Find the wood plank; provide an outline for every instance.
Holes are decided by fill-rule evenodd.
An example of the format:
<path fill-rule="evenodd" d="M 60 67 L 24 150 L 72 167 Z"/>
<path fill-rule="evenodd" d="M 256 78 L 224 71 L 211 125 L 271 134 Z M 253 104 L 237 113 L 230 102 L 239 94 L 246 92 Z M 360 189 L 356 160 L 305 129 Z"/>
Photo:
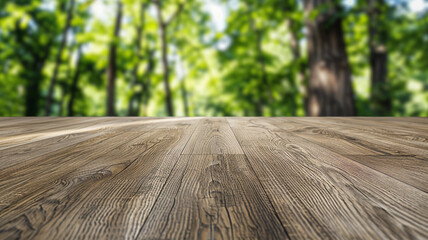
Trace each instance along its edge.
<path fill-rule="evenodd" d="M 5 205 L 12 203 L 31 192 L 36 191 L 44 185 L 68 173 L 67 171 L 73 171 L 90 163 L 92 159 L 102 158 L 106 154 L 108 154 L 117 147 L 126 143 L 122 141 L 122 136 L 128 133 L 129 141 L 140 136 L 139 130 L 144 132 L 145 127 L 147 132 L 153 127 L 143 125 L 140 127 L 130 127 L 111 129 L 113 131 L 106 131 L 106 134 L 93 138 L 77 144 L 71 149 L 61 149 L 50 153 L 46 155 L 31 159 L 27 161 L 16 164 L 4 169 L 0 173 L 0 181 L 2 184 L 0 191 L 0 204 Z M 136 128 L 137 132 L 130 132 Z"/>
<path fill-rule="evenodd" d="M 93 126 L 81 128 L 76 127 L 74 131 L 69 129 L 62 132 L 62 130 L 56 130 L 57 134 L 46 137 L 46 136 L 41 139 L 15 145 L 12 144 L 6 148 L 1 150 L 0 162 L 2 162 L 0 169 L 6 168 L 44 155 L 50 153 L 55 149 L 56 152 L 61 149 L 69 147 L 80 147 L 76 144 L 113 132 L 109 129 L 115 129 L 116 132 L 121 133 L 119 127 L 123 126 L 123 123 L 127 121 L 109 119 L 109 125 L 104 120 L 103 118 L 98 121 L 93 123 Z M 39 135 L 43 135 L 43 130 L 37 134 Z M 115 128 L 111 128 L 114 124 Z"/>
<path fill-rule="evenodd" d="M 66 174 L 64 171 L 72 172 L 80 168 L 84 168 L 89 165 L 94 164 L 94 160 L 105 161 L 104 158 L 113 159 L 128 154 L 127 148 L 132 149 L 133 145 L 128 144 L 140 144 L 138 141 L 145 138 L 146 134 L 150 136 L 157 133 L 148 132 L 155 127 L 162 129 L 170 129 L 173 134 L 173 129 L 178 127 L 183 128 L 189 125 L 179 125 L 179 122 L 165 122 L 163 121 L 156 124 L 152 123 L 147 124 L 139 123 L 141 125 L 135 126 L 135 125 L 113 128 L 104 135 L 99 136 L 77 144 L 71 149 L 64 149 L 53 152 L 47 155 L 32 159 L 23 163 L 14 165 L 0 172 L 0 181 L 3 187 L 0 190 L 0 202 L 3 207 L 20 199 L 21 197 L 33 192 L 39 192 L 44 185 L 50 183 Z M 166 147 L 161 151 L 165 153 L 173 153 L 178 151 L 170 145 L 170 150 Z M 142 143 L 140 149 L 146 146 Z M 122 140 L 127 139 L 127 141 Z"/>
<path fill-rule="evenodd" d="M 79 119 L 67 118 L 59 120 L 53 119 L 45 119 L 45 121 L 39 121 L 32 120 L 22 121 L 18 124 L 13 124 L 12 126 L 8 126 L 0 125 L 0 147 L 7 145 L 11 146 L 13 141 L 19 143 L 19 141 L 23 142 L 28 141 L 42 137 L 46 137 L 46 133 L 57 131 L 80 128 L 82 126 L 89 126 L 93 124 L 100 124 L 100 119 L 91 118 L 85 119 Z"/>
<path fill-rule="evenodd" d="M 350 119 L 357 120 L 370 121 L 374 121 L 385 124 L 383 125 L 385 126 L 396 127 L 401 127 L 407 130 L 418 130 L 427 131 L 428 129 L 427 122 L 428 124 L 428 118 L 426 117 L 356 117 L 352 118 L 348 118 Z"/>
<path fill-rule="evenodd" d="M 379 136 L 388 140 L 391 140 L 401 144 L 406 145 L 417 148 L 428 149 L 427 145 L 428 141 L 428 128 L 424 130 L 414 128 L 415 124 L 410 122 L 408 123 L 407 127 L 397 126 L 392 124 L 388 124 L 382 119 L 376 118 L 372 120 L 356 118 L 340 118 L 339 122 L 336 118 L 331 126 L 335 126 L 339 125 L 348 128 L 357 130 L 362 133 L 366 133 L 369 135 L 374 135 Z M 428 125 L 428 118 L 425 124 Z M 324 120 L 325 122 L 329 122 L 328 120 Z"/>
<path fill-rule="evenodd" d="M 285 239 L 289 238 L 257 179 L 245 159 L 245 155 L 182 155 L 168 182 L 141 230 L 138 238 L 143 239 L 253 239 L 257 238 L 270 239 Z"/>
<path fill-rule="evenodd" d="M 27 127 L 25 131 L 29 131 L 28 127 L 30 123 L 32 129 L 38 128 L 42 129 L 50 126 L 47 126 L 52 123 L 61 125 L 62 124 L 67 124 L 68 122 L 72 122 L 88 120 L 91 118 L 86 118 L 75 117 L 71 118 L 63 117 L 51 117 L 47 118 L 39 117 L 0 117 L 0 133 L 13 133 L 20 128 Z"/>
<path fill-rule="evenodd" d="M 310 140 L 310 141 L 335 152 L 342 154 L 351 154 L 356 155 L 360 154 L 364 155 L 369 154 L 369 155 L 382 154 L 395 154 L 395 150 L 385 149 L 375 146 L 371 143 L 366 141 L 366 139 L 357 139 L 351 136 L 345 135 L 342 133 L 326 127 L 321 127 L 316 125 L 308 124 L 297 119 L 273 119 L 268 121 L 270 123 L 276 126 L 282 130 Z"/>
<path fill-rule="evenodd" d="M 426 160 L 422 160 L 411 156 L 371 155 L 344 155 L 345 157 L 353 160 L 376 170 L 401 181 L 405 183 L 415 187 L 427 193 L 428 193 L 428 165 Z"/>
<path fill-rule="evenodd" d="M 195 128 L 197 120 L 183 122 L 173 121 L 169 125 L 165 122 L 153 130 L 134 139 L 124 137 L 130 136 L 128 131 L 121 136 L 128 140 L 125 144 L 116 148 L 101 158 L 91 158 L 86 160 L 90 164 L 57 178 L 53 178 L 54 182 L 11 205 L 0 214 L 0 238 L 6 237 L 11 238 L 15 237 L 43 239 L 86 238 L 122 238 L 131 236 L 136 234 L 150 207 L 154 203 L 178 157 L 177 152 L 181 152 Z M 176 149 L 171 151 L 166 148 Z"/>
<path fill-rule="evenodd" d="M 383 127 L 397 128 L 398 129 L 407 131 L 420 130 L 427 131 L 428 129 L 427 125 L 428 121 L 428 118 L 424 117 L 393 117 L 395 118 L 387 117 L 341 117 L 346 122 L 351 121 L 356 123 L 359 122 L 363 125 L 367 123 L 375 123 Z"/>
<path fill-rule="evenodd" d="M 276 198 L 274 206 L 285 223 L 289 225 L 289 232 L 301 233 L 298 227 L 305 226 L 305 223 L 296 218 L 290 218 L 290 212 L 295 215 L 300 214 L 310 219 L 308 229 L 312 230 L 311 238 L 317 238 L 322 235 L 314 235 L 316 225 L 326 237 L 344 239 L 355 238 L 378 239 L 391 238 L 395 239 L 410 238 L 428 238 L 428 212 L 426 205 L 428 194 L 413 187 L 312 143 L 289 132 L 283 131 L 273 125 L 267 124 L 261 119 L 235 119 L 228 119 L 245 153 L 265 187 L 270 197 Z"/>
<path fill-rule="evenodd" d="M 286 132 L 290 132 L 297 136 L 307 139 L 311 142 L 365 165 L 415 187 L 425 192 L 428 192 L 428 187 L 426 183 L 428 182 L 428 168 L 427 159 L 418 157 L 413 155 L 405 155 L 395 152 L 392 147 L 386 149 L 382 146 L 378 146 L 361 138 L 354 138 L 339 131 L 334 130 L 334 128 L 329 128 L 317 127 L 314 125 L 309 125 L 293 119 L 270 119 L 265 121 L 279 127 Z"/>
<path fill-rule="evenodd" d="M 316 118 L 286 119 L 277 118 L 268 120 L 267 121 L 285 130 L 292 130 L 289 128 L 295 128 L 292 126 L 300 126 L 294 131 L 300 134 L 305 134 L 318 143 L 323 145 L 323 147 L 334 148 L 344 154 L 359 154 L 359 153 L 345 151 L 360 151 L 360 154 L 367 154 L 371 155 L 375 154 L 384 155 L 411 155 L 420 158 L 427 159 L 428 153 L 427 143 L 419 142 L 417 147 L 406 145 L 406 140 L 394 138 L 384 135 L 380 136 L 372 133 L 374 131 L 363 130 L 350 124 L 344 125 L 339 122 L 336 122 L 335 118 Z M 340 150 L 340 147 L 336 144 L 348 145 L 346 149 Z M 330 144 L 330 143 L 322 139 L 327 138 L 336 142 Z M 350 144 L 358 147 L 351 150 L 349 147 Z M 314 136 L 317 134 L 321 135 L 321 137 Z"/>
<path fill-rule="evenodd" d="M 242 150 L 239 145 L 230 128 L 225 118 L 204 118 L 199 125 L 194 135 L 185 149 L 183 153 L 186 154 L 243 154 Z"/>
<path fill-rule="evenodd" d="M 427 119 L 419 118 L 170 118 L 0 118 L 0 239 L 209 239 L 428 239 L 428 166 Z"/>

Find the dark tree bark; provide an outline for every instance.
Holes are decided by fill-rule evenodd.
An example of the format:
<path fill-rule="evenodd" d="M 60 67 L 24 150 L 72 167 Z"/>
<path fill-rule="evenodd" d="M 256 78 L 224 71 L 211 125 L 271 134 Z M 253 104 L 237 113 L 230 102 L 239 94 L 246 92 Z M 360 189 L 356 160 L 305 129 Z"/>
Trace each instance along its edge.
<path fill-rule="evenodd" d="M 39 111 L 40 89 L 40 84 L 43 77 L 42 70 L 44 66 L 46 59 L 35 58 L 36 62 L 32 63 L 30 69 L 24 73 L 24 77 L 26 80 L 26 88 L 25 86 L 26 92 L 25 101 L 26 105 L 25 116 L 37 116 Z"/>
<path fill-rule="evenodd" d="M 188 98 L 188 95 L 185 84 L 185 80 L 183 79 L 180 84 L 182 96 L 184 109 L 184 113 L 186 117 L 189 116 Z"/>
<path fill-rule="evenodd" d="M 58 103 L 58 105 L 59 107 L 57 116 L 63 116 L 64 106 L 65 101 L 66 97 L 67 89 L 68 91 L 67 83 L 65 82 L 60 82 L 59 84 L 62 92 L 61 97 Z"/>
<path fill-rule="evenodd" d="M 82 54 L 81 45 L 79 45 L 78 48 L 77 58 L 76 63 L 76 67 L 75 74 L 74 74 L 70 90 L 70 97 L 67 108 L 67 115 L 70 116 L 74 116 L 74 103 L 77 91 L 78 82 L 80 75 L 81 68 L 81 64 Z"/>
<path fill-rule="evenodd" d="M 269 83 L 267 76 L 265 64 L 265 58 L 263 53 L 262 44 L 262 31 L 256 29 L 257 41 L 257 45 L 258 61 L 260 65 L 261 74 L 261 78 L 262 82 L 266 89 L 267 99 L 269 104 L 272 104 L 274 101 L 270 84 Z"/>
<path fill-rule="evenodd" d="M 307 108 L 307 90 L 305 78 L 305 69 L 302 63 L 300 46 L 299 45 L 299 39 L 298 35 L 297 24 L 293 19 L 289 18 L 285 20 L 287 21 L 286 22 L 290 31 L 290 46 L 293 57 L 293 65 L 294 63 L 297 69 L 297 83 L 299 87 L 299 89 L 303 96 L 304 100 L 305 111 Z"/>
<path fill-rule="evenodd" d="M 261 75 L 262 89 L 266 90 L 264 91 L 267 96 L 264 98 L 266 98 L 269 105 L 269 108 L 271 116 L 275 116 L 274 98 L 273 97 L 271 86 L 268 80 L 265 63 L 265 58 L 263 53 L 262 44 L 262 36 L 263 34 L 261 30 L 256 30 L 257 38 L 257 46 L 258 60 L 260 67 Z"/>
<path fill-rule="evenodd" d="M 122 4 L 120 0 L 117 0 L 117 12 L 114 31 L 114 39 L 109 48 L 109 61 L 107 71 L 107 77 L 108 81 L 107 86 L 107 116 L 115 116 L 115 91 L 116 69 L 116 61 L 117 43 L 118 45 L 117 38 L 119 37 L 121 25 L 122 17 Z"/>
<path fill-rule="evenodd" d="M 55 84 L 56 84 L 59 67 L 61 64 L 62 53 L 65 46 L 67 42 L 67 37 L 69 29 L 71 25 L 71 21 L 73 17 L 73 11 L 75 3 L 75 0 L 71 0 L 69 9 L 67 15 L 66 24 L 63 30 L 62 34 L 62 38 L 58 51 L 56 58 L 54 70 L 53 74 L 51 78 L 47 97 L 46 101 L 45 112 L 45 116 L 49 116 L 51 112 L 51 108 L 52 100 Z"/>
<path fill-rule="evenodd" d="M 167 37 L 167 28 L 170 23 L 177 17 L 183 8 L 183 3 L 179 4 L 179 5 L 175 13 L 166 21 L 163 19 L 162 12 L 162 6 L 160 0 L 155 0 L 154 2 L 157 9 L 158 21 L 160 33 L 161 41 L 162 60 L 163 66 L 163 78 L 165 93 L 166 105 L 166 109 L 168 116 L 174 116 L 174 111 L 172 102 L 172 98 L 169 83 L 169 64 L 167 54 L 168 56 Z"/>
<path fill-rule="evenodd" d="M 21 30 L 20 25 L 20 21 L 15 22 L 16 41 L 22 48 L 27 50 L 22 52 L 17 52 L 17 55 L 22 65 L 28 67 L 27 70 L 22 73 L 22 77 L 26 80 L 25 89 L 25 116 L 37 116 L 39 111 L 40 89 L 40 84 L 43 78 L 42 70 L 49 55 L 53 41 L 52 37 L 45 46 L 43 46 L 44 51 L 40 51 L 39 49 L 35 49 L 33 45 L 24 40 L 26 33 Z M 27 51 L 31 58 L 25 57 Z"/>
<path fill-rule="evenodd" d="M 141 85 L 142 87 L 142 91 L 138 93 L 136 97 L 137 101 L 137 106 L 141 105 L 141 101 L 143 103 L 144 109 L 143 115 L 147 117 L 147 107 L 150 96 L 151 76 L 153 72 L 155 66 L 154 55 L 154 51 L 152 50 L 147 50 L 147 56 L 148 60 L 145 72 L 143 76 Z M 141 114 L 140 113 L 140 108 L 138 107 L 137 110 L 137 115 Z"/>
<path fill-rule="evenodd" d="M 387 78 L 388 71 L 387 67 L 388 55 L 386 44 L 388 36 L 387 28 L 384 19 L 385 15 L 385 11 L 387 7 L 384 0 L 368 0 L 369 28 L 370 60 L 371 70 L 371 106 L 375 114 L 384 116 L 390 114 L 391 106 L 391 101 Z"/>
<path fill-rule="evenodd" d="M 137 35 L 136 44 L 136 53 L 138 60 L 138 61 L 135 65 L 133 71 L 133 75 L 131 85 L 131 89 L 135 89 L 133 88 L 140 82 L 138 78 L 138 68 L 143 57 L 141 53 L 142 39 L 143 32 L 144 28 L 145 16 L 145 10 L 146 6 L 143 2 L 143 4 L 141 4 L 140 15 L 140 24 L 136 26 Z M 138 97 L 140 93 L 144 89 L 141 89 L 136 92 L 135 91 L 133 92 L 129 102 L 128 109 L 128 115 L 131 116 L 138 116 L 139 114 L 139 109 L 140 105 L 134 106 L 135 102 L 139 102 Z"/>
<path fill-rule="evenodd" d="M 141 77 L 141 81 L 138 82 L 134 85 L 138 85 L 141 87 L 140 90 L 134 93 L 131 100 L 134 102 L 129 104 L 128 115 L 131 116 L 139 116 L 140 114 L 140 109 L 142 101 L 145 107 L 146 106 L 150 97 L 150 76 L 153 72 L 154 66 L 153 52 L 148 51 L 148 60 L 145 72 L 143 76 Z M 134 103 L 135 101 L 135 105 L 134 107 Z"/>
<path fill-rule="evenodd" d="M 140 81 L 136 82 L 134 86 L 139 86 L 141 87 L 139 91 L 134 92 L 128 107 L 128 116 L 140 116 L 140 108 L 142 103 L 144 107 L 143 116 L 148 115 L 146 113 L 148 101 L 150 97 L 150 89 L 151 81 L 150 77 L 153 72 L 154 68 L 154 50 L 147 50 L 146 53 L 147 63 L 146 68 L 142 77 Z"/>
<path fill-rule="evenodd" d="M 260 101 L 260 98 L 259 100 L 255 102 L 254 107 L 254 115 L 257 116 L 263 116 L 263 108 L 262 101 Z M 255 96 L 254 98 L 250 98 L 252 99 L 256 99 Z"/>
<path fill-rule="evenodd" d="M 305 0 L 305 11 L 310 12 L 320 6 L 327 7 L 327 11 L 320 13 L 313 22 L 308 19 L 306 23 L 308 35 L 307 37 L 309 56 L 309 66 L 310 70 L 308 107 L 307 112 L 310 116 L 351 116 L 356 114 L 352 87 L 351 82 L 351 74 L 343 34 L 341 18 L 337 16 L 340 8 L 336 1 L 330 0 Z"/>

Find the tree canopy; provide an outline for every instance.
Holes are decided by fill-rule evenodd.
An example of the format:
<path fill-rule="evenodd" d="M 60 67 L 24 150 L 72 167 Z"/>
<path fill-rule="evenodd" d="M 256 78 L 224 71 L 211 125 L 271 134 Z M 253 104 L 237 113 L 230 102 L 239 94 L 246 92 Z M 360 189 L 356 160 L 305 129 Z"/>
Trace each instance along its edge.
<path fill-rule="evenodd" d="M 428 3 L 418 0 L 407 1 L 393 0 L 378 1 L 368 0 L 343 1 L 331 0 L 314 1 L 310 0 L 185 0 L 7 0 L 0 3 L 0 116 L 102 116 L 106 115 L 129 116 L 266 116 L 341 115 L 384 116 L 428 116 Z"/>

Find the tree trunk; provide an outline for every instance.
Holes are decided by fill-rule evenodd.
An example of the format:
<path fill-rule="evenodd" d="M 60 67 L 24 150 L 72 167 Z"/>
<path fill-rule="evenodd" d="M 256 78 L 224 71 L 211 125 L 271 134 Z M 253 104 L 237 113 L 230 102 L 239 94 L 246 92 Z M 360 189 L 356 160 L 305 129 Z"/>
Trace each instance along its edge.
<path fill-rule="evenodd" d="M 310 12 L 321 5 L 328 8 L 325 13 L 321 13 L 313 21 L 308 19 L 306 23 L 308 35 L 307 37 L 310 74 L 309 83 L 309 96 L 307 113 L 311 116 L 352 116 L 356 114 L 352 87 L 351 82 L 351 74 L 343 34 L 341 18 L 337 17 L 340 6 L 332 0 L 305 0 L 305 11 Z"/>
<path fill-rule="evenodd" d="M 72 18 L 73 18 L 73 11 L 75 3 L 75 0 L 71 0 L 69 9 L 67 15 L 66 24 L 63 30 L 62 34 L 62 38 L 58 51 L 56 58 L 56 60 L 53 74 L 51 78 L 47 97 L 46 101 L 45 112 L 45 116 L 49 116 L 51 112 L 51 108 L 52 100 L 54 89 L 56 83 L 59 67 L 61 63 L 62 53 L 63 50 L 67 42 L 67 39 L 68 31 L 70 27 Z"/>
<path fill-rule="evenodd" d="M 16 53 L 22 66 L 28 66 L 28 69 L 22 73 L 22 77 L 26 80 L 25 89 L 25 116 L 37 116 L 39 111 L 40 89 L 40 84 L 43 78 L 42 70 L 49 55 L 53 41 L 53 38 L 49 38 L 48 43 L 43 47 L 44 51 L 40 51 L 39 49 L 34 49 L 33 45 L 28 45 L 24 39 L 25 33 L 21 30 L 20 25 L 21 20 L 15 21 L 16 41 L 22 49 L 27 49 L 32 58 L 28 58 L 25 54 Z"/>
<path fill-rule="evenodd" d="M 114 32 L 114 39 L 109 48 L 109 61 L 107 71 L 107 77 L 108 81 L 107 88 L 107 116 L 115 116 L 115 91 L 116 69 L 116 53 L 117 49 L 118 39 L 120 32 L 122 16 L 122 4 L 120 0 L 117 0 L 117 12 L 115 25 Z"/>
<path fill-rule="evenodd" d="M 183 65 L 181 57 L 178 62 L 178 66 L 183 74 L 180 78 L 179 80 L 180 82 L 180 88 L 183 105 L 184 113 L 184 114 L 187 118 L 189 116 L 188 97 L 188 93 L 186 87 L 186 74 Z"/>
<path fill-rule="evenodd" d="M 63 116 L 64 106 L 67 90 L 67 83 L 63 82 L 64 83 L 60 83 L 61 91 L 61 97 L 59 101 L 59 107 L 57 116 Z"/>
<path fill-rule="evenodd" d="M 79 76 L 80 76 L 82 52 L 81 47 L 81 45 L 79 45 L 78 48 L 78 53 L 76 63 L 76 69 L 73 79 L 70 91 L 70 98 L 68 104 L 67 111 L 67 115 L 70 116 L 74 116 L 74 103 L 77 90 Z"/>
<path fill-rule="evenodd" d="M 263 101 L 262 101 L 260 96 L 257 97 L 259 98 L 255 97 L 250 98 L 255 100 L 257 101 L 254 101 L 254 115 L 257 116 L 263 116 Z"/>
<path fill-rule="evenodd" d="M 140 17 L 140 23 L 136 28 L 137 33 L 136 46 L 136 53 L 138 60 L 138 61 L 135 65 L 133 71 L 133 77 L 131 85 L 131 89 L 135 89 L 134 88 L 138 83 L 138 68 L 142 59 L 141 50 L 143 30 L 144 26 L 145 10 L 145 3 L 141 4 Z M 141 88 L 138 92 L 133 92 L 131 98 L 129 102 L 128 111 L 128 115 L 131 116 L 138 116 L 139 111 L 138 108 L 140 107 L 138 103 L 137 105 L 137 109 L 136 110 L 134 105 L 135 101 L 140 102 L 138 99 L 139 92 L 141 92 L 142 90 Z"/>
<path fill-rule="evenodd" d="M 369 35 L 370 53 L 371 75 L 371 99 L 370 103 L 373 110 L 374 114 L 384 116 L 390 114 L 391 106 L 391 102 L 387 78 L 388 71 L 387 66 L 388 56 L 386 44 L 388 36 L 387 28 L 383 19 L 385 15 L 386 3 L 382 0 L 368 0 L 369 9 Z"/>
<path fill-rule="evenodd" d="M 256 30 L 257 38 L 257 45 L 258 59 L 260 66 L 261 76 L 262 88 L 264 88 L 267 96 L 266 98 L 269 105 L 269 108 L 271 116 L 275 116 L 274 98 L 273 97 L 272 90 L 270 84 L 268 80 L 265 64 L 265 58 L 263 54 L 262 43 L 262 31 L 260 30 Z"/>
<path fill-rule="evenodd" d="M 257 47 L 258 59 L 260 66 L 261 75 L 261 79 L 263 84 L 266 89 L 267 99 L 269 104 L 272 104 L 274 101 L 270 84 L 269 84 L 266 71 L 265 64 L 265 58 L 263 54 L 262 43 L 262 34 L 261 30 L 257 30 L 256 28 L 257 40 Z"/>
<path fill-rule="evenodd" d="M 181 87 L 180 85 L 181 89 L 182 97 L 183 101 L 184 111 L 185 116 L 188 117 L 189 115 L 188 99 L 187 96 L 188 95 L 185 84 L 185 80 L 183 79 L 181 82 Z"/>
<path fill-rule="evenodd" d="M 37 116 L 38 114 L 39 107 L 40 91 L 40 83 L 42 79 L 43 74 L 42 76 L 41 69 L 44 67 L 39 65 L 44 65 L 44 61 L 43 63 L 35 63 L 33 67 L 30 71 L 24 73 L 24 76 L 26 80 L 26 93 L 25 100 L 26 106 L 25 115 L 28 116 Z"/>
<path fill-rule="evenodd" d="M 26 88 L 26 94 L 25 99 L 26 105 L 26 109 L 25 116 L 37 116 L 39 111 L 40 89 L 40 85 L 43 78 L 43 74 L 42 71 L 44 67 L 46 61 L 49 55 L 49 51 L 51 47 L 52 41 L 50 41 L 44 49 L 47 49 L 43 56 L 35 56 L 34 62 L 30 63 L 32 67 L 30 71 L 24 73 L 24 77 L 27 81 Z"/>
<path fill-rule="evenodd" d="M 299 39 L 298 34 L 296 28 L 296 23 L 293 19 L 289 18 L 285 20 L 287 24 L 290 32 L 290 46 L 293 57 L 293 63 L 297 69 L 297 83 L 299 87 L 299 91 L 302 93 L 304 100 L 303 100 L 305 108 L 305 111 L 307 108 L 307 91 L 305 79 L 305 70 L 302 64 L 301 56 L 301 52 L 299 44 Z M 294 109 L 294 113 L 296 112 Z"/>
<path fill-rule="evenodd" d="M 166 30 L 166 26 L 162 18 L 161 9 L 161 7 L 159 1 L 157 1 L 158 16 L 160 28 L 161 42 L 162 59 L 163 67 L 163 78 L 165 95 L 166 103 L 166 109 L 168 116 L 172 116 L 174 115 L 171 95 L 169 83 L 169 65 L 167 57 L 167 47 Z"/>
<path fill-rule="evenodd" d="M 168 116 L 174 116 L 174 111 L 172 102 L 172 98 L 169 83 L 169 65 L 167 56 L 168 52 L 167 43 L 167 28 L 168 24 L 172 22 L 175 17 L 177 17 L 183 8 L 183 3 L 179 4 L 177 9 L 171 16 L 167 21 L 164 20 L 162 14 L 162 8 L 160 0 L 155 0 L 154 2 L 157 9 L 158 22 L 159 26 L 161 41 L 162 60 L 163 66 L 163 78 L 165 93 L 166 105 L 166 109 Z"/>
<path fill-rule="evenodd" d="M 141 106 L 140 105 L 142 101 L 144 107 L 143 112 L 143 116 L 147 116 L 147 107 L 150 96 L 151 76 L 151 75 L 154 69 L 154 57 L 153 59 L 154 51 L 152 50 L 148 50 L 147 53 L 148 60 L 146 68 L 145 73 L 143 76 L 141 86 L 142 86 L 142 90 L 137 96 L 137 106 Z M 137 113 L 139 116 L 139 109 L 141 108 L 137 108 Z"/>

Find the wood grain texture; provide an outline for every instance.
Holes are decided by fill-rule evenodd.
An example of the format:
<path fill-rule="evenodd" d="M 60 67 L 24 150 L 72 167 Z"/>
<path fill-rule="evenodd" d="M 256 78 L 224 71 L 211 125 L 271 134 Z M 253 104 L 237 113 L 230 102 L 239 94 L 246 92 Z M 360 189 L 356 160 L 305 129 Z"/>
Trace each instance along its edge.
<path fill-rule="evenodd" d="M 239 145 L 234 135 L 225 118 L 204 118 L 201 122 L 195 132 L 194 137 L 192 137 L 189 143 L 186 147 L 183 153 L 186 154 L 243 154 L 242 150 Z"/>
<path fill-rule="evenodd" d="M 0 239 L 428 239 L 428 120 L 424 118 L 119 118 L 0 118 Z"/>
<path fill-rule="evenodd" d="M 176 180 L 168 183 L 149 217 L 140 232 L 139 238 L 160 239 L 243 239 L 257 238 L 274 239 L 288 239 L 287 234 L 268 199 L 253 173 L 249 168 L 244 155 L 182 155 L 171 178 Z"/>
<path fill-rule="evenodd" d="M 361 235 L 371 239 L 377 239 L 392 238 L 401 239 L 410 237 L 423 239 L 427 237 L 428 224 L 426 220 L 428 215 L 427 205 L 428 195 L 420 190 L 353 161 L 281 129 L 265 120 L 256 119 L 249 119 L 245 125 L 242 120 L 236 119 L 229 120 L 244 151 L 251 163 L 260 167 L 259 172 L 263 174 L 273 172 L 272 176 L 266 177 L 267 184 L 288 189 L 288 194 L 296 194 L 293 199 L 299 199 L 302 209 L 306 208 L 311 212 L 312 222 L 320 223 L 327 237 L 338 238 L 354 238 Z M 297 204 L 290 202 L 284 196 L 285 201 L 275 201 L 289 208 L 294 208 Z M 290 209 L 298 214 L 303 210 L 298 209 Z M 256 141 L 250 137 L 255 135 L 260 136 Z M 296 219 L 289 219 L 290 223 L 295 224 Z M 415 224 L 422 227 L 411 228 Z M 286 218 L 288 214 L 284 214 L 284 223 Z"/>

